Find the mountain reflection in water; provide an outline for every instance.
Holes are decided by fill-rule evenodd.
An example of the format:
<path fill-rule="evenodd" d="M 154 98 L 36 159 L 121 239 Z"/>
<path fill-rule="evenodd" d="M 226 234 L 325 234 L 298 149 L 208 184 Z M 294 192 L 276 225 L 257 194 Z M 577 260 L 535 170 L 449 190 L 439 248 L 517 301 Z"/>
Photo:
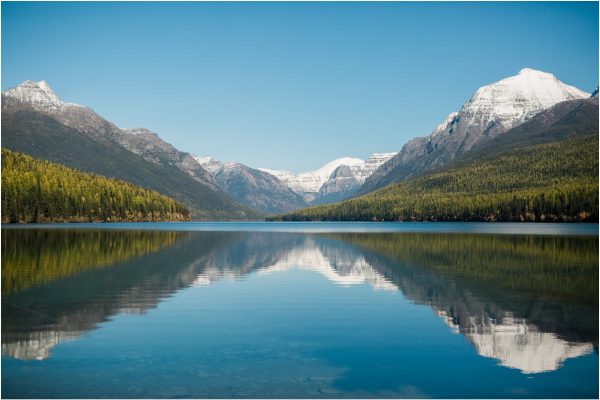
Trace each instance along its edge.
<path fill-rule="evenodd" d="M 557 370 L 565 360 L 598 351 L 598 238 L 591 237 L 408 233 L 372 233 L 304 234 L 257 232 L 163 232 L 105 231 L 85 232 L 45 231 L 43 240 L 53 245 L 41 248 L 33 233 L 2 231 L 3 240 L 2 355 L 22 359 L 45 359 L 51 356 L 52 348 L 63 341 L 74 340 L 120 312 L 144 313 L 179 290 L 195 285 L 208 285 L 223 279 L 240 279 L 249 274 L 271 274 L 295 268 L 317 272 L 334 284 L 345 286 L 367 283 L 375 290 L 398 291 L 414 303 L 429 306 L 448 326 L 450 331 L 462 334 L 480 356 L 497 359 L 501 365 L 529 374 Z M 92 260 L 102 260 L 99 267 Z"/>

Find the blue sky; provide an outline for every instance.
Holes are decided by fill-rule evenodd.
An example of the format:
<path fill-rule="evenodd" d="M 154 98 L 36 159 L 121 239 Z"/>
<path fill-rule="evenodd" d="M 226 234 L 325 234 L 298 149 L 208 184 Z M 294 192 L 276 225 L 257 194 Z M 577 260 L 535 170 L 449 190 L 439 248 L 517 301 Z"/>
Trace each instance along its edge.
<path fill-rule="evenodd" d="M 223 160 L 235 160 L 251 166 L 299 171 L 313 169 L 330 160 L 344 156 L 366 158 L 371 152 L 398 151 L 410 138 L 427 134 L 450 113 L 459 109 L 478 87 L 517 73 L 524 66 L 553 73 L 564 82 L 590 92 L 598 85 L 598 3 L 100 3 L 2 3 L 2 91 L 27 79 L 47 80 L 61 99 L 86 105 L 121 127 L 147 127 L 181 150 Z"/>

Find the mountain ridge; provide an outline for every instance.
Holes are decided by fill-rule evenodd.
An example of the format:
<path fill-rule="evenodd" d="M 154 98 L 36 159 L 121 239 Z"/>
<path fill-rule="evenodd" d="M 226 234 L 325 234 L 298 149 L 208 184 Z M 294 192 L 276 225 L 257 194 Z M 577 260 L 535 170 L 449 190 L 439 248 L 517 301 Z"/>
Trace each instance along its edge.
<path fill-rule="evenodd" d="M 240 203 L 266 213 L 279 213 L 294 210 L 308 205 L 301 196 L 293 191 L 285 184 L 276 177 L 266 172 L 252 168 L 240 163 L 232 162 L 221 162 L 210 157 L 201 157 L 193 156 L 194 160 L 209 172 L 216 185 L 224 192 Z"/>
<path fill-rule="evenodd" d="M 367 193 L 391 183 L 415 176 L 444 165 L 459 155 L 466 152 L 477 144 L 488 141 L 526 121 L 538 113 L 562 101 L 587 98 L 590 94 L 561 82 L 552 74 L 523 67 L 518 74 L 481 87 L 466 101 L 458 112 L 451 113 L 427 136 L 414 138 L 405 144 L 397 155 L 386 162 L 367 179 L 357 194 Z"/>
<path fill-rule="evenodd" d="M 395 220 L 524 221 L 598 221 L 598 100 L 586 98 L 558 103 L 525 123 L 462 155 L 447 165 L 432 170 L 423 175 L 407 179 L 367 194 L 327 206 L 315 206 L 271 218 L 285 220 Z"/>
<path fill-rule="evenodd" d="M 42 92 L 47 94 L 50 89 L 48 85 L 27 81 L 26 85 L 10 89 L 2 94 L 2 146 L 10 149 L 86 172 L 96 173 L 111 178 L 120 179 L 148 189 L 154 190 L 181 202 L 189 208 L 193 219 L 257 219 L 261 214 L 237 203 L 224 194 L 204 183 L 198 181 L 175 165 L 161 165 L 149 161 L 125 148 L 120 142 L 125 134 L 122 130 L 96 113 L 92 109 L 55 100 L 52 96 L 42 97 L 43 101 L 36 100 Z"/>

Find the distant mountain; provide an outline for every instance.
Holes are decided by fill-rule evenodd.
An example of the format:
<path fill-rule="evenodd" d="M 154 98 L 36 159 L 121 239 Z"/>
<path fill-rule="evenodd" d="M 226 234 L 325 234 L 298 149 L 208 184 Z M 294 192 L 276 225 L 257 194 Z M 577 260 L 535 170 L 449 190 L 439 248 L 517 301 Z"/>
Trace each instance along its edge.
<path fill-rule="evenodd" d="M 350 166 L 364 163 L 363 159 L 344 157 L 329 162 L 316 170 L 295 174 L 288 171 L 259 168 L 259 170 L 266 172 L 276 177 L 288 185 L 294 191 L 299 194 L 303 195 L 305 201 L 312 202 L 316 197 L 322 185 L 328 180 L 331 175 L 339 166 L 344 165 Z"/>
<path fill-rule="evenodd" d="M 321 204 L 333 202 L 349 197 L 360 187 L 367 177 L 374 172 L 377 168 L 397 153 L 374 153 L 368 160 L 346 157 L 334 160 L 313 171 L 303 172 L 296 174 L 287 171 L 259 168 L 260 170 L 275 176 L 285 183 L 294 191 L 303 196 L 306 202 L 314 204 Z"/>
<path fill-rule="evenodd" d="M 398 153 L 374 153 L 364 162 L 351 165 L 342 164 L 332 172 L 329 178 L 321 187 L 317 196 L 312 204 L 324 204 L 336 202 L 350 197 L 355 194 L 368 177 L 382 165 Z"/>
<path fill-rule="evenodd" d="M 463 106 L 460 111 L 452 113 L 426 137 L 418 137 L 406 143 L 398 154 L 384 164 L 365 181 L 359 193 L 366 193 L 394 182 L 398 182 L 407 178 L 420 175 L 446 164 L 458 156 L 468 151 L 473 147 L 488 141 L 528 120 L 540 112 L 562 101 L 589 98 L 589 94 L 559 81 L 554 75 L 525 67 L 516 75 L 479 88 Z"/>
<path fill-rule="evenodd" d="M 126 143 L 131 148 L 144 141 L 131 138 L 134 134 L 125 132 L 90 109 L 74 104 L 62 102 L 44 81 L 38 82 L 27 81 L 15 88 L 9 89 L 2 94 L 2 147 L 85 171 L 123 180 L 166 195 L 179 201 L 190 209 L 191 217 L 197 219 L 255 219 L 260 217 L 260 213 L 240 205 L 216 189 L 207 172 L 197 167 L 185 172 L 180 167 L 190 162 L 184 158 L 168 162 L 169 149 L 161 147 L 157 141 L 153 144 L 164 151 L 149 162 L 151 146 L 140 152 L 144 157 L 134 153 L 120 143 Z"/>
<path fill-rule="evenodd" d="M 598 221 L 598 99 L 586 99 L 561 102 L 535 116 L 528 121 L 485 143 L 481 143 L 445 166 L 418 177 L 409 179 L 362 196 L 331 205 L 311 207 L 277 217 L 284 220 L 438 220 L 490 221 Z"/>
<path fill-rule="evenodd" d="M 308 205 L 301 196 L 293 191 L 285 184 L 276 177 L 266 172 L 248 167 L 242 164 L 234 162 L 223 163 L 208 157 L 195 157 L 196 162 L 211 174 L 211 177 L 219 188 L 234 199 L 245 205 L 266 213 L 281 213 L 304 207 Z"/>

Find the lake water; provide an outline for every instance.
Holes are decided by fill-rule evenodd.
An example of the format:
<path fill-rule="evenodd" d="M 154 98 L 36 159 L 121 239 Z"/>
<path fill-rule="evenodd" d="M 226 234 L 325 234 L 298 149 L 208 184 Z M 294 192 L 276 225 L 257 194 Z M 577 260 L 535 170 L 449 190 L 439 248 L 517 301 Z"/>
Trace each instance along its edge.
<path fill-rule="evenodd" d="M 186 223 L 182 224 L 118 224 L 2 226 L 2 397 L 7 398 L 158 398 L 312 398 L 491 397 L 598 398 L 598 225 L 425 223 L 421 224 L 360 224 Z"/>

